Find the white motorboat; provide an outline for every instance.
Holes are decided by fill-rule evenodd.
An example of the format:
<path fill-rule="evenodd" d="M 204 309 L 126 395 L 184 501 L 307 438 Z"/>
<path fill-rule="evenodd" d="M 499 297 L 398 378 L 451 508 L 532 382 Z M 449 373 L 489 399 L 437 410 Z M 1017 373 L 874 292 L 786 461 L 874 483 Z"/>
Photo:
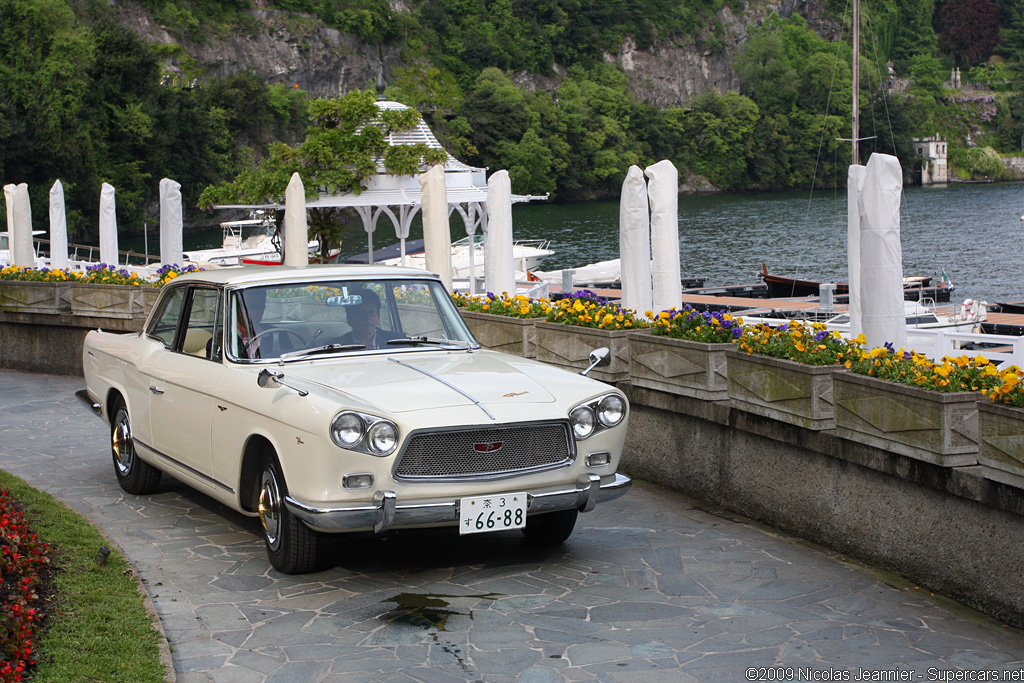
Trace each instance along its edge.
<path fill-rule="evenodd" d="M 224 222 L 220 224 L 223 234 L 222 247 L 188 251 L 184 252 L 184 260 L 188 263 L 202 264 L 206 263 L 220 266 L 239 265 L 243 263 L 281 264 L 280 243 L 274 221 L 266 217 L 258 217 L 250 219 Z M 309 255 L 315 255 L 319 249 L 319 240 L 313 239 L 307 243 Z"/>
<path fill-rule="evenodd" d="M 534 240 L 517 240 L 513 242 L 513 257 L 515 270 L 522 273 L 528 272 L 538 267 L 544 258 L 551 256 L 554 252 L 548 248 L 549 244 L 546 240 L 538 239 Z M 470 237 L 468 236 L 452 243 L 452 278 L 470 278 Z M 422 248 L 422 241 L 407 242 L 407 251 L 405 259 L 405 265 L 426 270 L 426 258 Z M 473 271 L 476 277 L 484 277 L 484 258 L 483 234 L 473 235 Z M 377 260 L 375 256 L 375 262 L 385 265 L 402 265 L 401 255 Z"/>
<path fill-rule="evenodd" d="M 905 319 L 908 330 L 917 329 L 939 329 L 960 332 L 977 332 L 981 323 L 986 319 L 987 313 L 986 302 L 970 299 L 966 299 L 958 310 L 941 311 L 926 298 L 923 302 L 905 301 L 904 306 Z M 849 330 L 850 318 L 848 313 L 841 313 L 826 321 L 827 325 L 842 332 Z"/>

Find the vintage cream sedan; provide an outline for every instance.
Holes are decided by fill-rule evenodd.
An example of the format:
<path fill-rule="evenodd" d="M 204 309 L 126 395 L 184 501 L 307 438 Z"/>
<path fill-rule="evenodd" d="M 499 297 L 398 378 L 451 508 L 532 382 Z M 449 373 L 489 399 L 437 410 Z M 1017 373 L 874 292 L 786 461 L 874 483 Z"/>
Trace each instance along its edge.
<path fill-rule="evenodd" d="M 369 532 L 381 535 L 395 529 L 452 526 L 464 534 L 520 528 L 529 540 L 559 544 L 571 535 L 578 513 L 627 493 L 631 479 L 616 472 L 625 438 L 628 408 L 626 397 L 612 386 L 537 362 L 480 348 L 438 278 L 419 269 L 375 266 L 258 267 L 197 272 L 179 277 L 164 288 L 141 333 L 89 332 L 83 350 L 86 387 L 77 394 L 110 426 L 114 473 L 125 492 L 142 495 L 155 491 L 164 472 L 249 516 L 258 516 L 271 564 L 285 574 L 312 571 L 325 533 Z M 598 364 L 606 350 L 597 350 L 591 361 Z"/>

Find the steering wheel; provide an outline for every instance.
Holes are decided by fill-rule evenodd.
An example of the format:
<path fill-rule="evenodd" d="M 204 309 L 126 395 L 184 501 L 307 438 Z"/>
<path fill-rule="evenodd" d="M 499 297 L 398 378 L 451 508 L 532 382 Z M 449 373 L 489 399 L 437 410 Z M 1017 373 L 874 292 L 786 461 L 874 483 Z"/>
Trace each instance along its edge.
<path fill-rule="evenodd" d="M 270 328 L 256 334 L 247 344 L 247 348 L 251 348 L 254 344 L 263 338 L 273 336 L 279 339 L 281 335 L 285 335 L 289 337 L 291 341 L 298 342 L 292 347 L 295 349 L 302 349 L 306 347 L 304 339 L 296 332 L 287 328 Z M 282 346 L 280 341 L 278 341 L 278 347 Z"/>

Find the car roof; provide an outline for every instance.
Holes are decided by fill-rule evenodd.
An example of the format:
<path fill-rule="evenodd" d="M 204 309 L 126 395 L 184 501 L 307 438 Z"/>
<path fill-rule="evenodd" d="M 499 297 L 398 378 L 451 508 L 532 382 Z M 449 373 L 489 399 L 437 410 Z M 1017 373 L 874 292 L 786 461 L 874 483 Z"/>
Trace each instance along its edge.
<path fill-rule="evenodd" d="M 229 286 L 243 286 L 261 284 L 272 284 L 293 281 L 302 281 L 312 279 L 343 279 L 406 278 L 420 278 L 439 279 L 437 275 L 421 269 L 395 266 L 349 264 L 342 265 L 330 264 L 312 264 L 307 266 L 265 266 L 261 265 L 217 268 L 184 274 L 173 280 L 174 283 L 201 282 Z"/>

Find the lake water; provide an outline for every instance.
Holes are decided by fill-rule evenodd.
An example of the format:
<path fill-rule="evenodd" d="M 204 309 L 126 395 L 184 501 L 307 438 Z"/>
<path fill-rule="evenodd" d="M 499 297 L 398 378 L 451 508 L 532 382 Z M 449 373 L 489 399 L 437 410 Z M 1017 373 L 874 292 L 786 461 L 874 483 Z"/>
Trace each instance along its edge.
<path fill-rule="evenodd" d="M 827 281 L 846 281 L 846 191 L 699 195 L 679 196 L 681 275 L 704 278 L 707 285 L 750 284 L 758 281 L 762 262 L 774 273 Z M 1024 184 L 994 183 L 905 188 L 901 216 L 904 275 L 939 275 L 943 270 L 956 286 L 953 299 L 978 298 L 991 302 L 1024 300 L 1024 259 L 1019 248 L 1024 237 Z M 543 262 L 542 270 L 558 270 L 618 258 L 618 201 L 573 203 L 532 202 L 513 206 L 514 236 L 521 239 L 540 238 L 548 240 L 556 254 Z M 374 234 L 375 248 L 396 242 L 389 220 L 381 219 Z M 190 249 L 219 244 L 219 230 L 186 237 Z M 363 233 L 350 231 L 342 255 L 365 252 Z M 452 221 L 454 238 L 464 236 L 460 218 Z M 411 240 L 422 236 L 418 221 L 413 226 Z"/>

